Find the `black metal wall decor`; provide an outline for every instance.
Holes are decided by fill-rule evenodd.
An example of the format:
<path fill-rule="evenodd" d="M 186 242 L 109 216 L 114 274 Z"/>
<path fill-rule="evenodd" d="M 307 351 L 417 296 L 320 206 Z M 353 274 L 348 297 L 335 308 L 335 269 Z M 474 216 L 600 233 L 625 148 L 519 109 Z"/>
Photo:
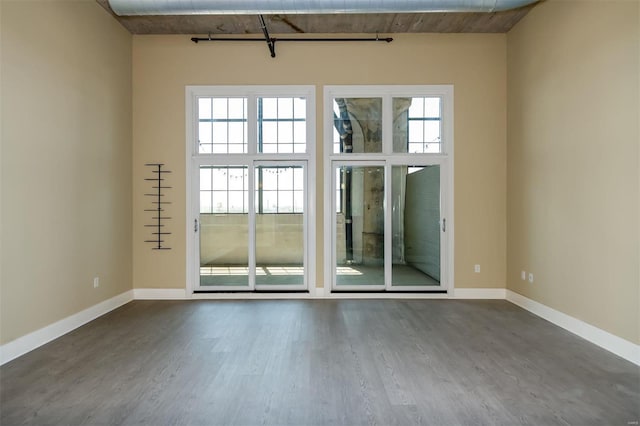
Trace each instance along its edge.
<path fill-rule="evenodd" d="M 144 179 L 146 181 L 151 182 L 152 186 L 150 187 L 151 191 L 144 193 L 145 197 L 150 197 L 153 208 L 145 209 L 145 212 L 152 213 L 148 223 L 143 226 L 150 228 L 152 237 L 153 238 L 145 240 L 145 243 L 153 243 L 152 250 L 171 250 L 165 244 L 164 236 L 172 234 L 166 230 L 167 221 L 172 218 L 166 215 L 164 206 L 172 203 L 166 200 L 166 190 L 173 188 L 165 183 L 166 179 L 164 176 L 171 173 L 171 171 L 163 169 L 164 163 L 148 163 L 144 165 L 151 168 L 152 177 Z"/>

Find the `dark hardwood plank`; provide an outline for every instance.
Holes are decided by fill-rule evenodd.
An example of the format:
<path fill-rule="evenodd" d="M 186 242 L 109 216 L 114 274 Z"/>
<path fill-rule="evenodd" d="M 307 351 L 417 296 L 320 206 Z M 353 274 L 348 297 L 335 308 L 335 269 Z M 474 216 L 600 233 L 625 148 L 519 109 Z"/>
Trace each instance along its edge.
<path fill-rule="evenodd" d="M 291 301 L 134 301 L 0 368 L 0 425 L 314 425 L 490 425 L 625 425 L 640 418 L 640 368 L 505 301 L 385 300 Z"/>

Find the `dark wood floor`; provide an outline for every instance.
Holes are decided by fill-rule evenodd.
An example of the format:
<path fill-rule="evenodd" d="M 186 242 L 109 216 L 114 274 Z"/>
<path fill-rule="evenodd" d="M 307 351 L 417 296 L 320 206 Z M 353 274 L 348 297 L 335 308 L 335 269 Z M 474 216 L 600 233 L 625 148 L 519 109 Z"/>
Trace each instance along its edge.
<path fill-rule="evenodd" d="M 343 300 L 339 301 L 135 301 L 67 335 L 0 368 L 0 424 L 71 425 L 174 425 L 366 425 L 429 425 L 629 425 L 640 420 L 640 373 L 639 368 L 505 301 L 457 301 L 435 300 L 396 301 Z"/>

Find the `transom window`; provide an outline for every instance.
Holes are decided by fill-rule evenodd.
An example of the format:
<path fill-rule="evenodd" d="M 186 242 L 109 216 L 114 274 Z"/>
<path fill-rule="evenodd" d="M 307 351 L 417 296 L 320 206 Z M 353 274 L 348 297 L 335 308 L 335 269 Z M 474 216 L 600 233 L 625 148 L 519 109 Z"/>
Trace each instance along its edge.
<path fill-rule="evenodd" d="M 306 100 L 302 98 L 258 98 L 258 152 L 267 153 L 306 153 Z"/>
<path fill-rule="evenodd" d="M 198 101 L 198 152 L 202 154 L 213 153 L 247 153 L 247 98 L 233 98 L 225 97 L 221 98 L 207 97 L 200 97 Z"/>
<path fill-rule="evenodd" d="M 401 151 L 399 152 L 420 153 L 438 153 L 442 152 L 441 145 L 441 99 L 438 97 L 415 97 L 411 99 L 411 104 L 407 112 L 408 127 L 407 138 L 407 151 Z M 394 103 L 397 103 L 397 99 L 394 99 Z"/>

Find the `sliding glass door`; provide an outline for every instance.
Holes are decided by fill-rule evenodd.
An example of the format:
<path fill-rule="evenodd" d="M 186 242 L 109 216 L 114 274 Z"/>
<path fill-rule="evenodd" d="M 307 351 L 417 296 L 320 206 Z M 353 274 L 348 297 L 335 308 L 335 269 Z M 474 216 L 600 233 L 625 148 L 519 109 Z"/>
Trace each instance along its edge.
<path fill-rule="evenodd" d="M 217 166 L 205 165 L 200 167 L 199 228 L 199 290 L 306 289 L 305 274 L 306 250 L 306 164 L 299 162 L 266 162 L 257 161 L 248 166 Z"/>
<path fill-rule="evenodd" d="M 337 291 L 360 291 L 393 290 L 397 291 L 438 290 L 443 286 L 441 282 L 443 231 L 445 222 L 441 212 L 442 189 L 440 185 L 442 170 L 440 164 L 426 165 L 407 165 L 373 164 L 363 161 L 354 161 L 346 163 L 335 161 L 332 186 L 336 192 L 333 202 L 333 240 L 334 282 L 333 289 Z"/>
<path fill-rule="evenodd" d="M 325 242 L 329 248 L 325 252 L 330 262 L 325 270 L 331 281 L 331 291 L 441 291 L 447 289 L 447 279 L 451 274 L 450 229 L 446 218 L 451 216 L 452 96 L 447 86 L 418 86 L 350 87 L 332 86 L 325 89 L 325 115 L 334 119 L 325 121 L 325 134 L 334 136 L 324 144 L 329 149 L 324 162 L 330 167 L 325 173 L 325 186 L 331 189 L 325 200 L 328 219 L 325 223 L 332 230 Z"/>

